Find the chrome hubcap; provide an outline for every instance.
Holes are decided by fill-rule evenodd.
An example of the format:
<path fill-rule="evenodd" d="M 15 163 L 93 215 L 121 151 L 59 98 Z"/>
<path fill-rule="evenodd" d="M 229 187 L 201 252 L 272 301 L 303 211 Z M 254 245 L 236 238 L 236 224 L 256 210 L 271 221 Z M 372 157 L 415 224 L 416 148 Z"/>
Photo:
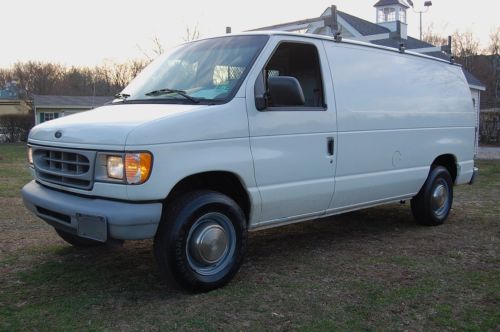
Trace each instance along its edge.
<path fill-rule="evenodd" d="M 447 212 L 449 203 L 449 196 L 448 187 L 447 183 L 443 180 L 439 178 L 438 182 L 434 188 L 431 199 L 432 209 L 437 216 L 442 216 Z"/>
<path fill-rule="evenodd" d="M 228 250 L 228 239 L 225 230 L 219 225 L 214 223 L 210 223 L 197 228 L 190 242 L 190 247 L 193 257 L 199 262 L 206 265 L 215 263 L 223 257 L 223 254 Z"/>
<path fill-rule="evenodd" d="M 204 215 L 194 222 L 189 232 L 186 245 L 186 254 L 189 265 L 196 272 L 202 275 L 208 276 L 216 274 L 225 268 L 230 264 L 235 252 L 236 244 L 236 233 L 233 225 L 231 221 L 226 215 L 216 212 L 212 212 Z"/>

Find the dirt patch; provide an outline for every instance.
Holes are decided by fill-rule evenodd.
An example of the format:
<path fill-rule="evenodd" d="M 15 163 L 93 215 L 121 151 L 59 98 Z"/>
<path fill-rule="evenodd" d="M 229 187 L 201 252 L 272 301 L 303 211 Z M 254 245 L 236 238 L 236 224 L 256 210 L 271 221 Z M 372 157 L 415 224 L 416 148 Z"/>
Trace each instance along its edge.
<path fill-rule="evenodd" d="M 52 228 L 44 222 L 36 217 L 25 208 L 21 198 L 15 198 L 7 197 L 2 199 L 2 212 L 0 216 L 0 258 L 5 255 L 13 254 L 22 249 L 33 247 L 41 247 L 50 244 L 62 244 L 54 233 Z"/>

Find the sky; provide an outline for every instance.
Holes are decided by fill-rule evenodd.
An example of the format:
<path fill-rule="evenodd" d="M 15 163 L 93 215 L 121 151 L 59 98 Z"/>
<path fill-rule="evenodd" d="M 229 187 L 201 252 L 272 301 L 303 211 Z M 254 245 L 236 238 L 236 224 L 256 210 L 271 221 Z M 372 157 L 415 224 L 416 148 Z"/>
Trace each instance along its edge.
<path fill-rule="evenodd" d="M 19 61 L 33 60 L 59 63 L 64 65 L 93 66 L 108 61 L 124 61 L 135 58 L 145 58 L 144 52 L 151 54 L 154 38 L 158 38 L 165 50 L 183 42 L 186 35 L 186 28 L 198 28 L 201 37 L 225 34 L 225 26 L 230 26 L 234 32 L 318 16 L 328 7 L 335 3 L 340 10 L 373 22 L 375 18 L 374 0 L 310 0 L 299 2 L 276 0 L 254 0 L 250 1 L 220 0 L 201 1 L 185 0 L 175 1 L 157 0 L 0 0 L 1 25 L 0 36 L 0 68 L 6 68 Z M 480 40 L 483 47 L 487 46 L 492 29 L 500 26 L 500 0 L 476 0 L 467 2 L 454 0 L 433 0 L 433 5 L 423 17 L 424 29 L 432 22 L 436 31 L 444 35 L 452 34 L 456 30 L 473 32 Z M 419 15 L 408 10 L 409 35 L 419 38 Z M 417 9 L 422 7 L 424 0 L 413 0 Z"/>

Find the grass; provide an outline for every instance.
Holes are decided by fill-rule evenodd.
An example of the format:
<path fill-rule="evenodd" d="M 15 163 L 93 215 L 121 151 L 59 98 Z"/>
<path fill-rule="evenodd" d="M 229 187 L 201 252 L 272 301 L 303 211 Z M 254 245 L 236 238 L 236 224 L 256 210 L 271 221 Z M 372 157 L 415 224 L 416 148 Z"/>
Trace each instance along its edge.
<path fill-rule="evenodd" d="M 1 144 L 0 153 L 0 197 L 18 197 L 20 188 L 31 179 L 26 162 L 26 144 Z"/>
<path fill-rule="evenodd" d="M 67 245 L 55 235 L 51 228 L 27 212 L 22 205 L 18 190 L 29 180 L 25 165 L 25 148 L 20 145 L 0 145 L 0 178 L 0 288 L 0 330 L 10 331 L 21 330 L 53 331 L 80 330 L 303 330 L 450 330 L 491 331 L 500 329 L 500 286 L 499 231 L 500 161 L 478 161 L 481 173 L 475 186 L 456 186 L 454 207 L 447 223 L 439 227 L 420 227 L 413 222 L 408 205 L 392 204 L 317 221 L 308 222 L 251 234 L 248 256 L 237 278 L 224 288 L 204 294 L 185 294 L 162 281 L 155 268 L 151 241 L 126 242 L 123 246 L 85 250 L 77 250 Z"/>

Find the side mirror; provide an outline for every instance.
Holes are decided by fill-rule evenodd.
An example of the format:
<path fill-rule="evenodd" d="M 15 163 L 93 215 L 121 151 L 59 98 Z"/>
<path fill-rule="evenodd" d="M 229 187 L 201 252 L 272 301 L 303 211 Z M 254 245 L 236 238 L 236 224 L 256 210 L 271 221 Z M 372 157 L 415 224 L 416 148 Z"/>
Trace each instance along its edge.
<path fill-rule="evenodd" d="M 270 106 L 301 106 L 305 104 L 305 100 L 304 96 L 303 91 L 299 82 L 295 77 L 287 76 L 276 76 L 268 78 L 268 92 L 270 99 Z"/>

